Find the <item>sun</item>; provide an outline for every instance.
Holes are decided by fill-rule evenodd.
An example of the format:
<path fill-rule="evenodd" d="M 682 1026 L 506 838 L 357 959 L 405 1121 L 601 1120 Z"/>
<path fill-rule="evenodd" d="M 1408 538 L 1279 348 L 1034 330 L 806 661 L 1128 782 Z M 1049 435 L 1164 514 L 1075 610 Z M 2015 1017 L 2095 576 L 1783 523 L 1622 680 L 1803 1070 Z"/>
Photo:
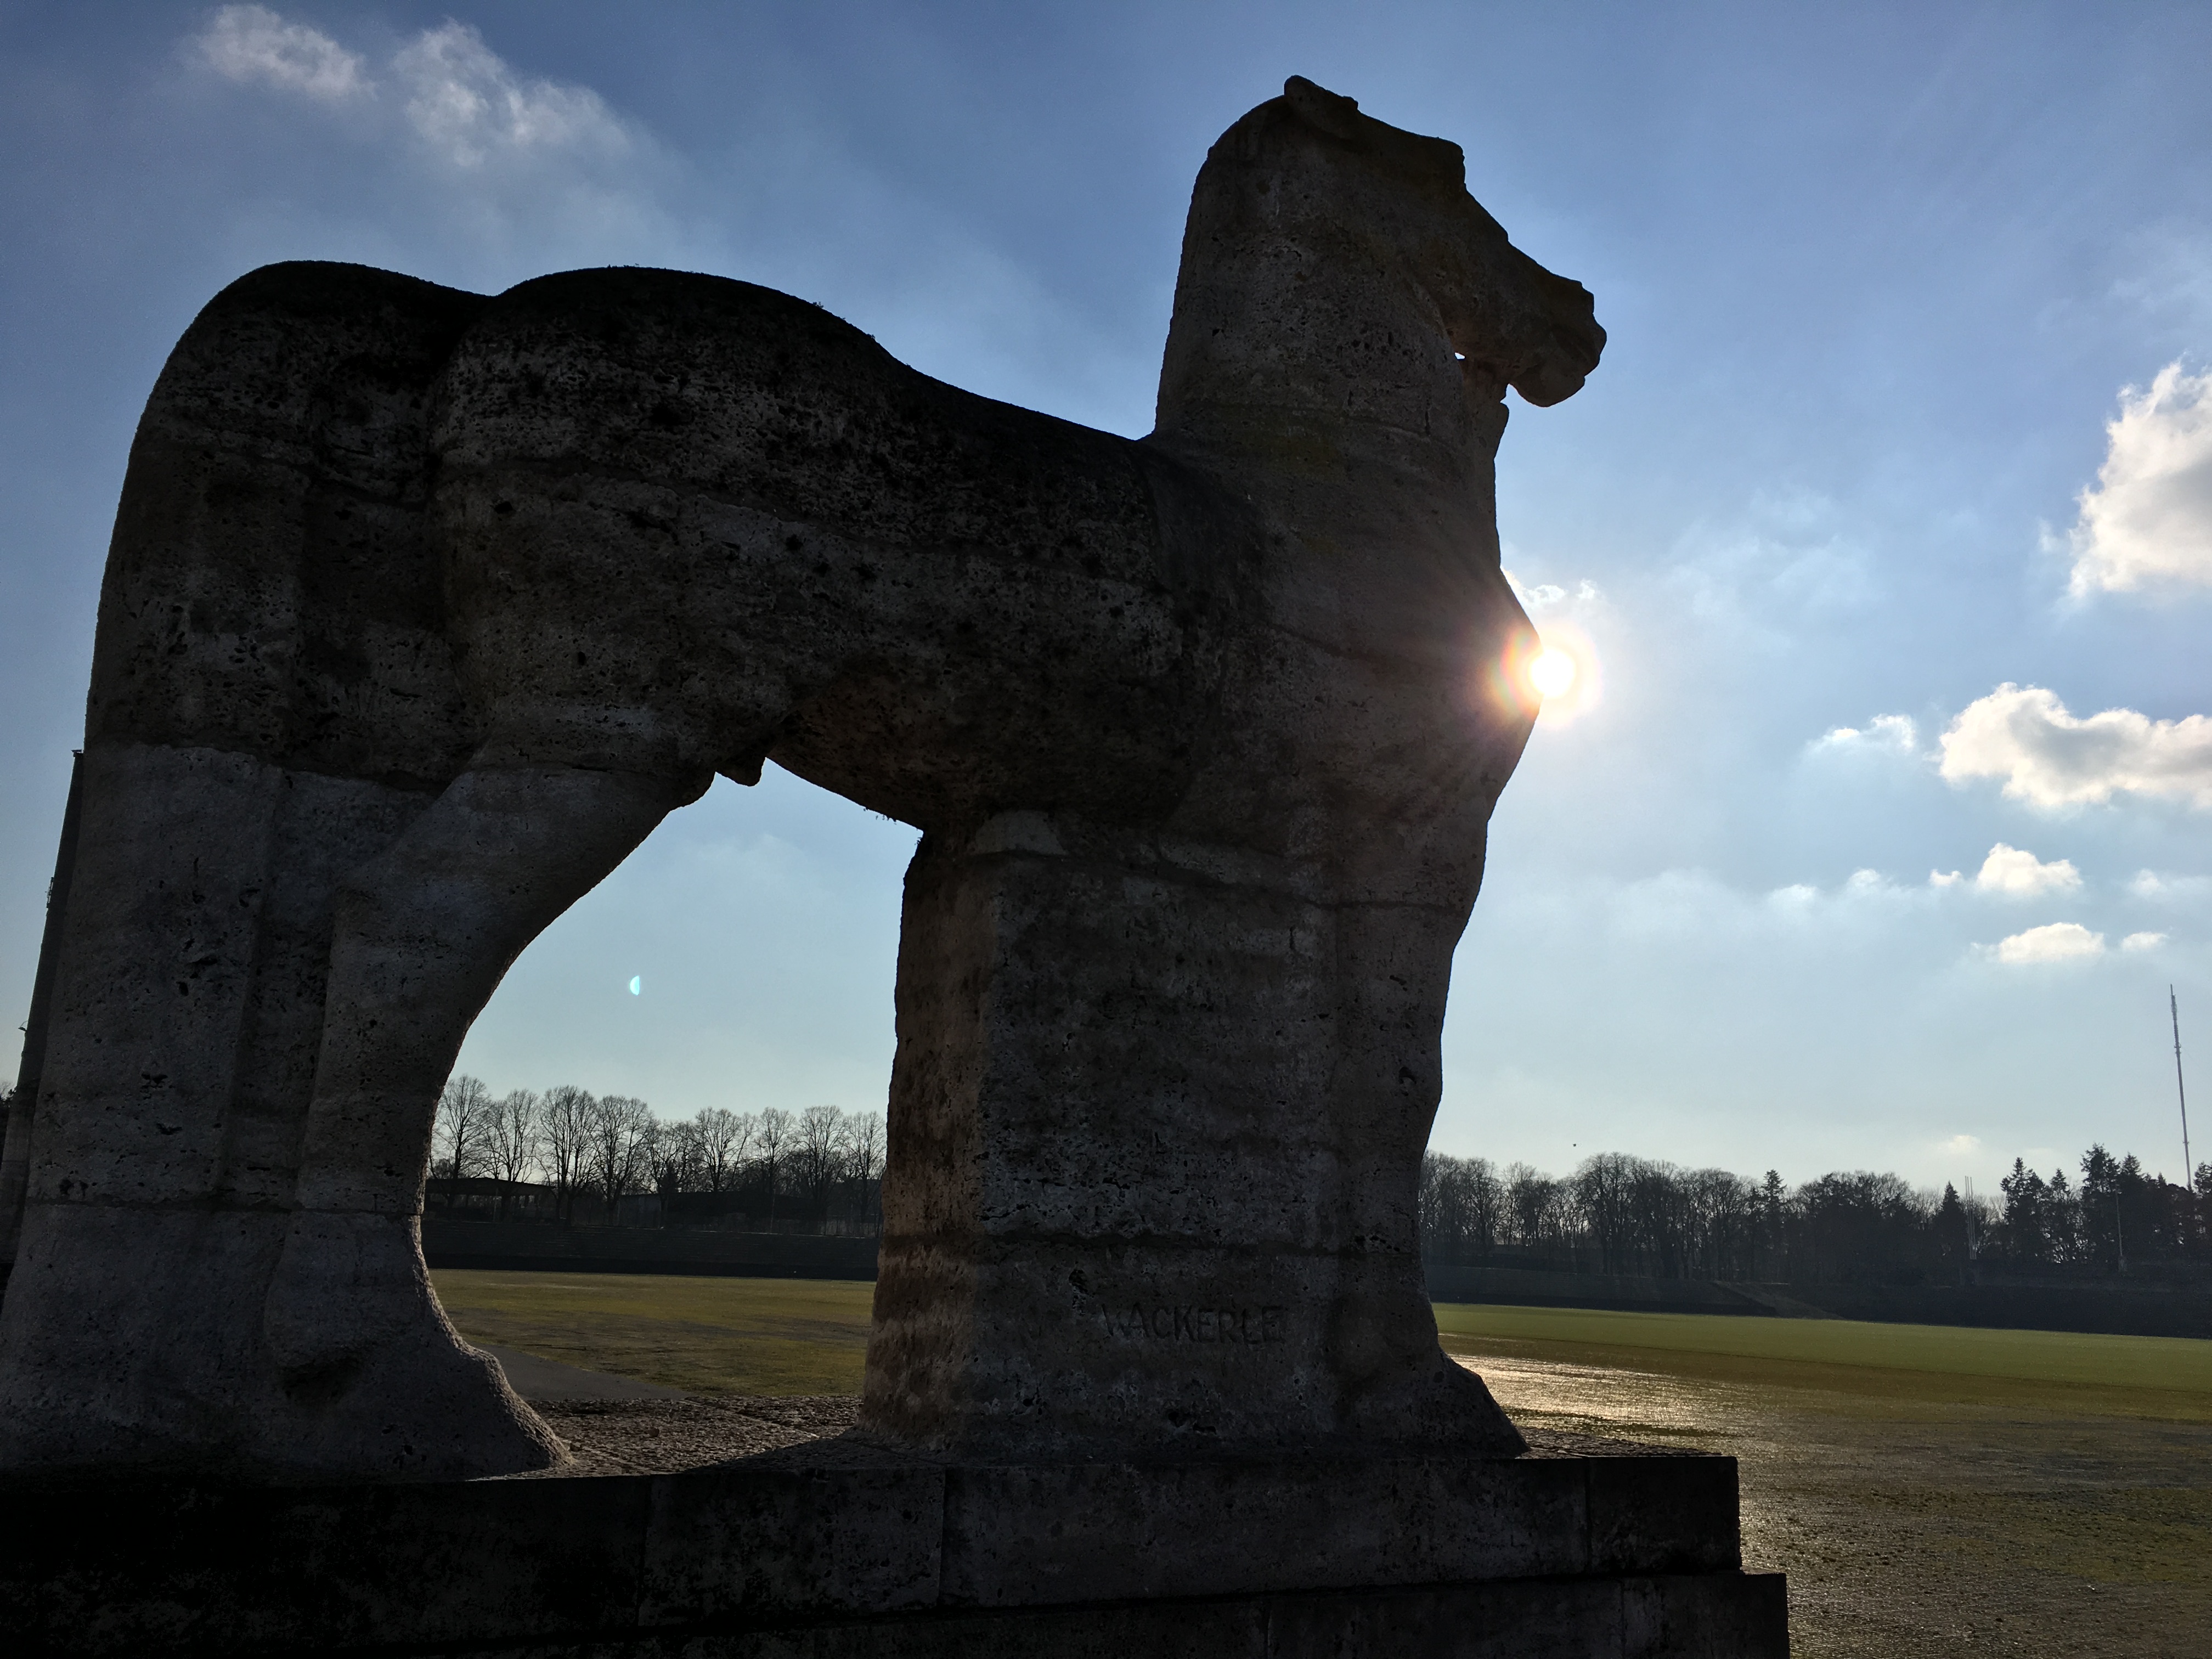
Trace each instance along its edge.
<path fill-rule="evenodd" d="M 1529 662 L 1527 671 L 1529 680 L 1538 692 L 1547 699 L 1561 696 L 1572 688 L 1577 675 L 1577 666 L 1575 658 L 1559 648 L 1547 647 Z"/>
<path fill-rule="evenodd" d="M 1603 655 L 1587 632 L 1571 620 L 1562 618 L 1547 626 L 1540 636 L 1533 629 L 1517 635 L 1501 655 L 1489 660 L 1478 687 L 1471 684 L 1469 692 L 1492 700 L 1492 707 L 1511 709 L 1516 718 L 1534 720 L 1555 728 L 1580 720 L 1597 708 L 1607 681 Z"/>

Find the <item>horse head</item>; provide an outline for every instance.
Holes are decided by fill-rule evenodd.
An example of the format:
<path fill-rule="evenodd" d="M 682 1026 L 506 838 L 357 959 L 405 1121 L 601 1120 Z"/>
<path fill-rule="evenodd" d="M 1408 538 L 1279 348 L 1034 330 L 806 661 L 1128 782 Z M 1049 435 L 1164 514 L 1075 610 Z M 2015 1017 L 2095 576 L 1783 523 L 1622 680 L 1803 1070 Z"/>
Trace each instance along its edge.
<path fill-rule="evenodd" d="M 1281 423 L 1380 426 L 1489 457 L 1504 427 L 1503 392 L 1510 385 L 1531 404 L 1547 407 L 1574 393 L 1595 366 L 1605 341 L 1587 290 L 1523 255 L 1466 189 L 1464 156 L 1457 144 L 1395 129 L 1302 77 L 1291 77 L 1282 97 L 1261 105 L 1231 128 L 1212 149 L 1194 190 L 1160 394 L 1159 436 L 1218 452 Z"/>

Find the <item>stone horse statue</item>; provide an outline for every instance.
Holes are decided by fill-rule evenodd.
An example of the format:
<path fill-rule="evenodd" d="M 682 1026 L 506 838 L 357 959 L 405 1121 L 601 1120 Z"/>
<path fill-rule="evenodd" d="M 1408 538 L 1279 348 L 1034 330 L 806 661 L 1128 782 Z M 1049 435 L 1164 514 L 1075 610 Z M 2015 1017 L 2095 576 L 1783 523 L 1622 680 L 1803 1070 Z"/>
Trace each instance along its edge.
<path fill-rule="evenodd" d="M 884 1231 L 860 1432 L 939 1455 L 1041 1458 L 1325 1443 L 1522 1446 L 1479 1380 L 1440 1354 L 1417 1247 L 1416 1174 L 1437 1100 L 1448 969 L 1481 879 L 1486 822 L 1528 734 L 1537 701 L 1515 667 L 1534 638 L 1499 568 L 1492 488 L 1507 386 L 1546 406 L 1578 389 L 1603 345 L 1587 292 L 1534 264 L 1465 191 L 1462 155 L 1297 78 L 1217 143 L 1195 184 L 1152 435 L 1133 442 L 973 396 L 915 374 L 823 309 L 738 281 L 627 268 L 549 276 L 489 299 L 356 266 L 293 263 L 255 271 L 216 296 L 170 356 L 136 434 L 102 593 L 80 797 L 57 926 L 37 1088 L 7 1143 L 21 1231 L 0 1316 L 0 1464 L 216 1470 L 266 1479 L 453 1478 L 550 1466 L 561 1446 L 441 1314 L 422 1266 L 418 1224 L 434 1106 L 469 1025 L 522 949 L 718 773 L 750 783 L 766 760 L 924 832 L 905 884 Z"/>

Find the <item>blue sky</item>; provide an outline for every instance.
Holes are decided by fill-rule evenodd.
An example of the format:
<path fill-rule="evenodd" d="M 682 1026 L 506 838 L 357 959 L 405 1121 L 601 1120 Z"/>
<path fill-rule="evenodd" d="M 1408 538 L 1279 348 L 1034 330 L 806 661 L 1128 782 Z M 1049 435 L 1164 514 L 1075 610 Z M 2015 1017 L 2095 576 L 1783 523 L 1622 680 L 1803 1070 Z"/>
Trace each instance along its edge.
<path fill-rule="evenodd" d="M 1493 824 L 1489 882 L 1456 962 L 1437 1147 L 1562 1168 L 1601 1148 L 1803 1178 L 1850 1166 L 1989 1186 L 2017 1153 L 2049 1169 L 2098 1138 L 2179 1175 L 2165 987 L 2212 1060 L 2212 10 L 2134 5 L 562 5 L 0 6 L 0 998 L 26 1006 L 71 745 L 79 738 L 99 574 L 132 424 L 169 344 L 223 283 L 279 258 L 356 259 L 485 292 L 562 267 L 641 263 L 726 273 L 820 301 L 927 374 L 1132 436 L 1147 430 L 1189 184 L 1212 138 L 1297 72 L 1468 149 L 1470 187 L 1531 254 L 1591 288 L 1613 343 L 1585 392 L 1550 411 L 1516 407 L 1499 465 L 1506 558 L 1540 627 L 1581 653 L 1601 694 L 1547 714 Z M 880 1108 L 888 1070 L 897 892 L 911 832 L 774 773 L 753 791 L 719 782 L 528 951 L 471 1036 L 463 1062 L 498 1089 L 572 1080 L 685 1115 L 702 1105 Z"/>

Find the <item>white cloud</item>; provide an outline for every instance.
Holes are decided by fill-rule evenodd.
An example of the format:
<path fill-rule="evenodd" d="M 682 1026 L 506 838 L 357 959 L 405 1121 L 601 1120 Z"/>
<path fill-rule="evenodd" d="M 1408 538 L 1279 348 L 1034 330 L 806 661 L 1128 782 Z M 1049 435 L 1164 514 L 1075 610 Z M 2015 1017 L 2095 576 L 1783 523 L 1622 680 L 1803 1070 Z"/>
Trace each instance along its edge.
<path fill-rule="evenodd" d="M 1873 717 L 1864 727 L 1836 726 L 1808 746 L 1814 753 L 1863 753 L 1879 752 L 1908 757 L 1918 751 L 1917 726 L 1911 716 L 1901 714 L 1882 714 Z"/>
<path fill-rule="evenodd" d="M 2007 683 L 1962 710 L 1941 738 L 1941 774 L 1954 783 L 1985 776 L 2003 778 L 2003 794 L 2043 808 L 2107 801 L 2116 791 L 2185 800 L 2212 810 L 2212 719 L 2195 714 L 2179 720 L 2154 720 L 2136 711 L 2115 708 L 2081 720 L 2070 714 L 2053 692 Z"/>
<path fill-rule="evenodd" d="M 1983 1144 L 1979 1138 L 1972 1134 L 1961 1133 L 1951 1136 L 1937 1144 L 1936 1150 L 1939 1153 L 1952 1156 L 1969 1156 L 1979 1152 Z"/>
<path fill-rule="evenodd" d="M 1553 583 L 1524 584 L 1509 568 L 1502 571 L 1510 587 L 1527 611 L 1535 613 L 1565 605 L 1589 606 L 1602 602 L 1602 592 L 1589 580 L 1579 580 L 1572 590 Z"/>
<path fill-rule="evenodd" d="M 310 26 L 291 22 L 260 5 L 236 4 L 219 8 L 202 31 L 187 42 L 188 52 L 216 74 L 239 83 L 261 82 L 336 105 L 374 94 L 362 58 Z"/>
<path fill-rule="evenodd" d="M 523 76 L 488 46 L 475 27 L 452 21 L 419 33 L 392 55 L 383 81 L 370 73 L 365 58 L 325 33 L 258 5 L 232 5 L 219 9 L 203 30 L 186 42 L 187 55 L 233 82 L 270 86 L 302 94 L 331 106 L 374 100 L 386 83 L 398 93 L 406 129 L 438 157 L 462 168 L 477 169 L 501 158 L 609 158 L 626 155 L 641 141 L 592 88 Z"/>
<path fill-rule="evenodd" d="M 2121 940 L 2122 951 L 2136 951 L 2154 949 L 2166 943 L 2168 935 L 2162 933 L 2150 932 L 2140 932 L 2129 934 Z"/>
<path fill-rule="evenodd" d="M 507 63 L 488 48 L 476 28 L 452 21 L 420 34 L 395 55 L 392 69 L 407 91 L 406 116 L 414 131 L 436 150 L 461 167 L 478 167 L 494 156 L 556 150 L 619 155 L 631 147 L 633 136 L 598 94 L 588 88 L 520 76 Z"/>
<path fill-rule="evenodd" d="M 2108 452 L 2095 484 L 2079 497 L 2079 517 L 2069 539 L 2074 560 L 2070 589 L 2076 594 L 2172 585 L 2212 585 L 2212 373 L 2188 376 L 2178 361 L 2161 369 L 2148 390 L 2124 389 L 2119 416 L 2108 425 Z"/>
<path fill-rule="evenodd" d="M 2014 898 L 2033 897 L 2052 892 L 2073 890 L 2082 885 L 2078 869 L 2068 860 L 2044 862 L 2030 852 L 2001 842 L 1995 844 L 1970 884 L 1975 891 Z M 1942 890 L 1957 886 L 1969 879 L 1956 871 L 1947 872 L 1930 871 L 1929 885 Z"/>
<path fill-rule="evenodd" d="M 2032 897 L 2051 892 L 2075 890 L 2082 884 L 2080 874 L 2070 860 L 2061 860 L 2047 863 L 2039 860 L 2033 853 L 2000 842 L 1994 845 L 1973 881 L 1976 890 L 2013 897 Z"/>
<path fill-rule="evenodd" d="M 2061 922 L 2035 927 L 2002 939 L 1991 950 L 1997 962 L 2012 965 L 2041 963 L 2098 957 L 2105 951 L 2104 936 L 2075 923 Z"/>

